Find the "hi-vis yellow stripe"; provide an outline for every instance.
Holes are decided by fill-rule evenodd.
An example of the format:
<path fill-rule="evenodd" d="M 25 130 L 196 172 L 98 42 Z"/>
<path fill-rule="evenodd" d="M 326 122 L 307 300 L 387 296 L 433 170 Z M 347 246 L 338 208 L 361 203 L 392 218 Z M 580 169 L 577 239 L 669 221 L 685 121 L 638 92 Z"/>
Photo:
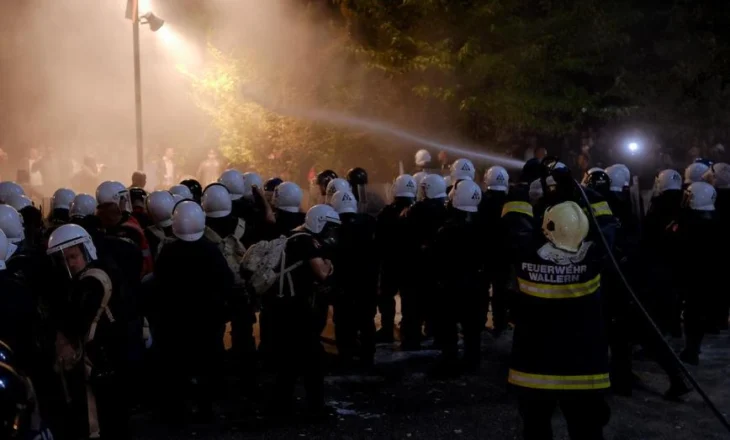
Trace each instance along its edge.
<path fill-rule="evenodd" d="M 613 214 L 607 202 L 603 201 L 590 205 L 593 210 L 594 214 L 596 217 L 601 216 L 609 216 L 613 215 Z"/>
<path fill-rule="evenodd" d="M 517 201 L 507 202 L 503 207 L 502 214 L 500 215 L 504 216 L 509 213 L 521 213 L 527 215 L 531 217 L 533 216 L 533 211 L 532 207 L 529 203 L 525 202 Z"/>
<path fill-rule="evenodd" d="M 526 388 L 549 390 L 591 390 L 606 389 L 610 387 L 609 373 L 594 375 L 559 376 L 557 375 L 543 375 L 526 373 L 511 369 L 510 368 L 508 382 L 514 385 Z"/>
<path fill-rule="evenodd" d="M 598 275 L 589 281 L 583 283 L 567 284 L 560 285 L 539 283 L 532 282 L 518 277 L 518 284 L 521 292 L 531 296 L 548 299 L 559 299 L 576 298 L 592 294 L 597 291 L 600 286 L 600 275 Z"/>

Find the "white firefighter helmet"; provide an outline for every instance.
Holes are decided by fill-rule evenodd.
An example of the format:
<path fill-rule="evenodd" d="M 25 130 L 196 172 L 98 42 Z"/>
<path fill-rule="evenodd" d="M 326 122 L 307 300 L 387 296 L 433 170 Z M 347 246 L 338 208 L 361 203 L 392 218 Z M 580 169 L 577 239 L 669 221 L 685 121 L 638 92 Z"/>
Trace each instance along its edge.
<path fill-rule="evenodd" d="M 117 204 L 123 212 L 131 212 L 132 210 L 131 202 L 128 189 L 120 182 L 116 181 L 105 181 L 97 187 L 96 194 L 96 199 L 98 204 L 113 203 Z"/>
<path fill-rule="evenodd" d="M 335 211 L 339 214 L 350 213 L 357 213 L 357 201 L 354 195 L 351 191 L 348 190 L 344 191 L 339 191 L 334 194 L 331 199 L 331 205 Z"/>
<path fill-rule="evenodd" d="M 704 163 L 697 162 L 691 164 L 685 169 L 684 176 L 684 184 L 690 184 L 694 182 L 698 182 L 702 181 L 703 175 L 708 171 L 710 167 Z"/>
<path fill-rule="evenodd" d="M 682 186 L 682 178 L 680 174 L 676 171 L 672 169 L 667 169 L 660 172 L 655 179 L 654 188 L 654 195 L 659 195 L 668 190 L 681 190 Z"/>
<path fill-rule="evenodd" d="M 171 194 L 175 194 L 180 195 L 184 199 L 188 199 L 193 200 L 194 198 L 192 193 L 190 189 L 186 186 L 181 184 L 177 184 L 170 187 L 169 191 Z"/>
<path fill-rule="evenodd" d="M 252 172 L 247 172 L 242 175 L 244 179 L 244 189 L 243 196 L 247 198 L 253 198 L 253 186 L 263 189 L 263 183 L 262 179 L 258 173 Z"/>
<path fill-rule="evenodd" d="M 504 167 L 498 166 L 491 166 L 485 173 L 484 178 L 484 182 L 486 185 L 487 190 L 493 191 L 497 191 L 508 192 L 509 182 L 509 175 L 507 171 Z"/>
<path fill-rule="evenodd" d="M 58 188 L 54 193 L 51 199 L 51 203 L 52 209 L 64 209 L 69 210 L 72 202 L 75 196 L 74 191 L 66 188 Z"/>
<path fill-rule="evenodd" d="M 231 200 L 236 200 L 240 199 L 243 195 L 245 191 L 244 184 L 244 179 L 242 173 L 237 170 L 233 169 L 228 169 L 223 172 L 217 182 L 224 185 L 228 190 L 231 196 Z"/>
<path fill-rule="evenodd" d="M 611 183 L 610 190 L 615 192 L 619 192 L 623 191 L 624 187 L 629 186 L 630 182 L 630 174 L 625 166 L 619 164 L 610 166 L 605 169 L 606 174 L 609 176 Z"/>
<path fill-rule="evenodd" d="M 321 233 L 324 230 L 328 223 L 339 225 L 341 223 L 339 215 L 331 206 L 323 204 L 318 204 L 310 208 L 305 217 L 305 228 L 312 233 L 317 234 Z"/>
<path fill-rule="evenodd" d="M 13 194 L 8 197 L 7 204 L 13 207 L 19 212 L 23 209 L 29 206 L 34 206 L 32 200 L 26 196 L 17 194 Z"/>
<path fill-rule="evenodd" d="M 581 208 L 577 203 L 570 201 L 566 201 L 553 206 L 547 209 L 544 215 L 542 229 L 545 236 L 556 248 L 570 252 L 577 252 L 580 248 L 583 241 L 587 236 L 589 229 L 589 225 L 587 217 Z"/>
<path fill-rule="evenodd" d="M 81 193 L 76 195 L 71 203 L 69 211 L 69 216 L 72 218 L 83 218 L 90 215 L 93 215 L 95 212 L 97 204 L 96 199 L 92 196 L 85 193 Z"/>
<path fill-rule="evenodd" d="M 23 224 L 23 219 L 15 208 L 9 205 L 4 204 L 0 204 L 0 227 L 6 235 L 8 239 L 11 243 L 16 244 L 25 239 L 25 234 Z"/>
<path fill-rule="evenodd" d="M 536 179 L 530 183 L 529 190 L 529 199 L 531 204 L 536 203 L 539 199 L 543 197 L 543 188 L 542 183 L 540 179 Z"/>
<path fill-rule="evenodd" d="M 460 180 L 474 180 L 475 174 L 475 168 L 473 164 L 469 159 L 462 158 L 456 160 L 452 165 L 450 174 L 454 182 Z"/>
<path fill-rule="evenodd" d="M 435 174 L 428 174 L 422 181 L 420 186 L 422 187 L 424 197 L 429 199 L 447 198 L 446 189 L 446 183 L 443 177 L 439 175 Z"/>
<path fill-rule="evenodd" d="M 303 197 L 303 193 L 300 187 L 296 183 L 287 181 L 280 184 L 274 191 L 273 202 L 277 209 L 279 209 L 283 211 L 295 213 L 300 211 L 301 204 Z"/>
<path fill-rule="evenodd" d="M 477 212 L 482 198 L 482 191 L 478 184 L 470 180 L 464 180 L 459 182 L 451 193 L 451 202 L 453 207 L 459 210 L 467 212 Z"/>
<path fill-rule="evenodd" d="M 730 188 L 730 164 L 724 163 L 714 163 L 710 168 L 703 176 L 703 179 L 714 186 L 717 189 L 726 189 Z"/>
<path fill-rule="evenodd" d="M 714 211 L 717 194 L 715 188 L 707 182 L 694 182 L 686 188 L 684 197 L 683 206 L 698 211 Z"/>
<path fill-rule="evenodd" d="M 415 164 L 418 166 L 423 167 L 430 163 L 432 159 L 430 154 L 427 150 L 423 149 L 422 150 L 418 150 L 415 155 Z"/>
<path fill-rule="evenodd" d="M 65 268 L 70 278 L 76 271 L 70 268 L 63 251 L 72 247 L 79 246 L 87 263 L 97 259 L 97 251 L 89 234 L 83 227 L 75 224 L 65 224 L 54 230 L 50 236 L 48 244 L 47 255 L 51 256 L 56 264 L 63 265 Z"/>
<path fill-rule="evenodd" d="M 418 185 L 414 177 L 408 174 L 402 174 L 396 178 L 394 183 L 393 188 L 394 197 L 402 197 L 415 198 L 417 193 L 417 187 Z"/>
<path fill-rule="evenodd" d="M 629 182 L 625 185 L 627 186 L 630 186 L 631 174 L 630 169 L 624 164 L 619 164 L 621 163 L 617 164 L 614 164 L 613 166 L 624 170 L 627 176 L 627 179 L 625 179 Z"/>
<path fill-rule="evenodd" d="M 10 181 L 4 181 L 0 183 L 0 203 L 7 203 L 7 199 L 10 195 L 15 194 L 20 195 L 24 195 L 24 191 L 22 187 L 18 184 L 14 182 Z"/>
<path fill-rule="evenodd" d="M 148 195 L 146 201 L 147 211 L 151 217 L 152 221 L 159 227 L 169 227 L 172 223 L 172 214 L 176 201 L 173 195 L 168 191 L 154 191 Z"/>
<path fill-rule="evenodd" d="M 325 201 L 329 204 L 331 204 L 331 200 L 333 195 L 337 192 L 344 191 L 348 191 L 353 192 L 350 183 L 345 179 L 339 177 L 329 181 L 327 185 L 326 190 Z"/>
<path fill-rule="evenodd" d="M 205 214 L 201 206 L 194 202 L 187 200 L 183 200 L 175 205 L 172 217 L 172 226 L 173 234 L 181 240 L 191 242 L 197 241 L 204 235 L 205 229 Z"/>
<path fill-rule="evenodd" d="M 201 205 L 207 217 L 216 218 L 227 217 L 232 211 L 232 202 L 227 188 L 221 184 L 215 183 L 206 187 L 203 193 L 201 201 Z"/>
<path fill-rule="evenodd" d="M 4 232 L 0 229 L 0 270 L 6 270 L 6 263 L 14 253 L 17 249 L 17 246 L 10 242 Z"/>

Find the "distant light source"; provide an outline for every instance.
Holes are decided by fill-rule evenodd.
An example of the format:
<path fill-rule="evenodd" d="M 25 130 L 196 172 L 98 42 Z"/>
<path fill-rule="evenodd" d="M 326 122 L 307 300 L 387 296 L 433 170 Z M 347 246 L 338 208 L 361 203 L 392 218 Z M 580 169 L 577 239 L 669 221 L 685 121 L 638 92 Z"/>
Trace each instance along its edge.
<path fill-rule="evenodd" d="M 153 32 L 158 31 L 164 24 L 164 20 L 156 16 L 152 12 L 148 12 L 139 18 L 144 20 L 140 23 L 144 24 L 148 24 Z"/>
<path fill-rule="evenodd" d="M 634 142 L 632 142 L 628 144 L 628 147 L 631 152 L 637 152 L 639 148 L 639 147 L 638 143 Z"/>

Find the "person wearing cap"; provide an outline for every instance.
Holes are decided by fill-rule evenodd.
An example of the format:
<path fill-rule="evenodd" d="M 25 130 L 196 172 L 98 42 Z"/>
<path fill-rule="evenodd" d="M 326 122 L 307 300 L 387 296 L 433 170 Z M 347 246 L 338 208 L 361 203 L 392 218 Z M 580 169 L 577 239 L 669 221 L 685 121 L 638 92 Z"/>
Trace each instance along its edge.
<path fill-rule="evenodd" d="M 201 206 L 192 201 L 182 200 L 175 205 L 172 216 L 172 231 L 177 239 L 163 246 L 156 262 L 154 273 L 156 286 L 155 295 L 150 302 L 150 321 L 155 323 L 153 336 L 161 364 L 160 378 L 161 386 L 162 408 L 166 416 L 179 417 L 186 414 L 193 417 L 195 421 L 209 421 L 212 414 L 212 397 L 211 382 L 221 366 L 223 349 L 222 345 L 225 322 L 225 306 L 233 284 L 233 275 L 219 248 L 204 236 L 206 228 L 206 216 Z M 193 400 L 193 407 L 186 410 L 182 405 L 188 400 Z M 191 346 L 196 351 L 191 355 Z"/>

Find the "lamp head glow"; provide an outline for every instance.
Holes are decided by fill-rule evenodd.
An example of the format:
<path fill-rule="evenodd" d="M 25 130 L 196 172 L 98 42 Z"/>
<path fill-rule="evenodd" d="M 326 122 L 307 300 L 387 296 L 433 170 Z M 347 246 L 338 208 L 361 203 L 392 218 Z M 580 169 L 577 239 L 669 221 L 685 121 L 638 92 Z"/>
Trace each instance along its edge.
<path fill-rule="evenodd" d="M 632 142 L 628 144 L 629 151 L 630 151 L 633 153 L 638 151 L 639 150 L 639 146 L 638 143 L 634 142 Z"/>

